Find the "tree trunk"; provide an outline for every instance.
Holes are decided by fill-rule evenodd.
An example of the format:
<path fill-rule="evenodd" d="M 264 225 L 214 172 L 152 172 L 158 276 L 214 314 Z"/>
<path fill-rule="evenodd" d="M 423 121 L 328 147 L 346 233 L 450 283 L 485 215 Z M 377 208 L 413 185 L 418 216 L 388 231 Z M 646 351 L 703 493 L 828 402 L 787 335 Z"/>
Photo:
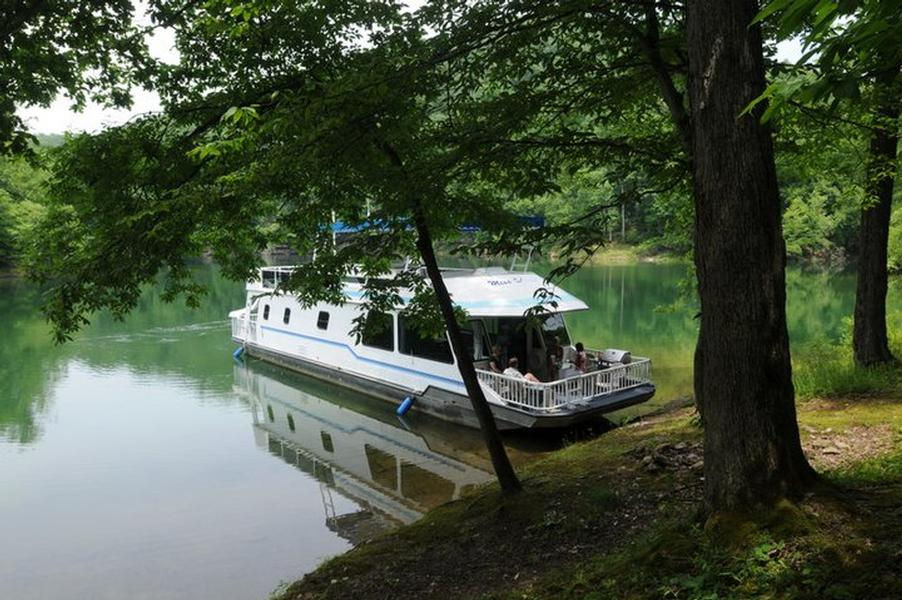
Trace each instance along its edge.
<path fill-rule="evenodd" d="M 449 336 L 452 349 L 457 360 L 458 367 L 485 441 L 497 479 L 503 492 L 508 493 L 516 492 L 521 489 L 521 485 L 507 455 L 490 408 L 478 380 L 472 359 L 467 352 L 455 314 L 451 298 L 444 283 L 435 255 L 429 229 L 419 201 L 415 201 L 414 218 L 417 235 L 417 246 L 436 295 Z"/>
<path fill-rule="evenodd" d="M 739 116 L 743 109 L 765 89 L 760 27 L 749 25 L 759 9 L 756 0 L 695 0 L 688 3 L 687 21 L 690 67 L 690 104 L 692 109 L 696 263 L 701 305 L 700 333 L 698 338 L 695 390 L 703 409 L 705 425 L 705 501 L 708 512 L 746 508 L 765 504 L 783 496 L 798 497 L 815 475 L 802 452 L 796 418 L 785 310 L 785 251 L 771 134 L 755 114 Z"/>
<path fill-rule="evenodd" d="M 888 281 L 887 266 L 887 251 L 894 183 L 897 160 L 899 103 L 894 87 L 899 71 L 896 67 L 876 77 L 876 90 L 878 101 L 875 128 L 871 138 L 868 161 L 867 205 L 863 208 L 860 221 L 858 271 L 853 336 L 854 357 L 857 363 L 863 366 L 895 362 L 888 345 L 886 322 L 886 298 Z"/>

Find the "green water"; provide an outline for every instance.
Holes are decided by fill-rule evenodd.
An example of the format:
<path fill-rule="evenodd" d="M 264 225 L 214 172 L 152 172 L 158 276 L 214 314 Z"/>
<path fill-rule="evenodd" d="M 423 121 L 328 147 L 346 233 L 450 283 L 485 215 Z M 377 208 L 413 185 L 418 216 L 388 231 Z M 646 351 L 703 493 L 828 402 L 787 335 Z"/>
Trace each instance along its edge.
<path fill-rule="evenodd" d="M 413 415 L 401 424 L 389 406 L 260 364 L 236 365 L 231 358 L 227 312 L 243 304 L 243 286 L 224 281 L 211 267 L 197 271 L 211 290 L 201 309 L 192 311 L 148 293 L 125 323 L 101 315 L 71 344 L 55 347 L 38 312 L 40 296 L 34 288 L 18 280 L 0 280 L 0 318 L 6 326 L 0 352 L 0 597 L 20 600 L 68 598 L 264 598 L 281 581 L 294 579 L 368 534 L 409 520 L 491 475 L 477 434 Z M 675 301 L 686 270 L 681 265 L 644 265 L 586 268 L 563 285 L 593 308 L 569 319 L 573 338 L 591 347 L 620 347 L 652 358 L 659 391 L 653 406 L 689 394 L 696 327 L 692 309 L 661 310 Z M 838 339 L 853 308 L 854 279 L 846 275 L 818 275 L 792 271 L 789 275 L 789 320 L 794 348 L 821 338 Z M 521 437 L 507 440 L 518 463 L 548 446 L 534 447 Z M 890 309 L 899 309 L 896 292 L 891 293 Z"/>
<path fill-rule="evenodd" d="M 655 403 L 692 395 L 692 360 L 697 334 L 697 307 L 692 306 L 679 289 L 687 284 L 687 268 L 679 264 L 639 264 L 626 266 L 598 266 L 584 268 L 565 282 L 563 287 L 587 302 L 593 310 L 575 314 L 568 318 L 573 339 L 595 348 L 615 347 L 632 350 L 633 354 L 652 358 L 654 377 L 658 390 Z M 855 274 L 810 272 L 791 267 L 787 273 L 787 317 L 794 356 L 799 357 L 811 343 L 826 340 L 837 341 L 849 330 L 854 304 Z M 888 312 L 902 309 L 901 296 L 892 288 L 888 298 Z"/>

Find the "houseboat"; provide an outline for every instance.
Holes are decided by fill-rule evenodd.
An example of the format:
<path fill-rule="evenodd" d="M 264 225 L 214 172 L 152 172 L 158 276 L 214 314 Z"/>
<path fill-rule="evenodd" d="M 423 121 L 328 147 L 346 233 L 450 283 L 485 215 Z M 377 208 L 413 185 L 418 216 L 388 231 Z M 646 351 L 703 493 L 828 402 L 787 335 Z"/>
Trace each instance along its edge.
<path fill-rule="evenodd" d="M 532 272 L 490 268 L 442 269 L 443 278 L 454 303 L 466 311 L 468 319 L 463 332 L 483 390 L 500 429 L 567 427 L 597 415 L 646 401 L 655 393 L 648 358 L 636 357 L 623 350 L 585 350 L 585 356 L 578 355 L 564 318 L 567 313 L 588 310 L 587 304 Z M 265 267 L 247 284 L 246 307 L 230 312 L 232 338 L 248 355 L 358 390 L 398 405 L 411 398 L 411 410 L 424 412 L 446 420 L 473 427 L 479 426 L 446 335 L 436 338 L 424 337 L 405 318 L 404 303 L 410 299 L 401 290 L 401 304 L 389 313 L 370 313 L 366 319 L 379 319 L 379 327 L 367 327 L 359 340 L 351 331 L 364 303 L 363 278 L 351 273 L 344 281 L 345 303 L 338 305 L 321 303 L 305 307 L 291 294 L 282 292 L 280 285 L 297 267 Z M 520 372 L 500 373 L 490 368 L 492 349 L 496 346 L 502 350 L 504 364 L 516 357 Z M 543 298 L 552 298 L 539 313 L 527 314 L 536 304 L 539 290 Z"/>

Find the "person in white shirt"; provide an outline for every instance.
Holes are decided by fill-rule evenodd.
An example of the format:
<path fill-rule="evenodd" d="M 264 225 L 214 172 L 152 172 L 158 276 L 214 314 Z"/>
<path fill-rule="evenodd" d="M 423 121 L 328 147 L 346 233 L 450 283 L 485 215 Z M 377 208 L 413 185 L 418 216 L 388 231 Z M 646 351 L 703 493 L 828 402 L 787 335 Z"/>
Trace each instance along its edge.
<path fill-rule="evenodd" d="M 503 374 L 509 376 L 520 379 L 524 379 L 529 382 L 537 383 L 541 381 L 531 373 L 527 372 L 525 375 L 520 372 L 518 368 L 518 359 L 515 357 L 511 357 L 508 362 L 508 367 L 504 370 Z"/>

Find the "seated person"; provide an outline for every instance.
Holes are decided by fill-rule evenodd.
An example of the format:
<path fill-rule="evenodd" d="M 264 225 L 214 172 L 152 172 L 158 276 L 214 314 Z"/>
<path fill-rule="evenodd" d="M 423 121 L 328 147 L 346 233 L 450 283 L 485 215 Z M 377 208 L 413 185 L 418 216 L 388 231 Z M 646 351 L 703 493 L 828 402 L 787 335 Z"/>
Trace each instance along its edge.
<path fill-rule="evenodd" d="M 574 367 L 578 370 L 584 373 L 588 371 L 589 363 L 588 355 L 584 348 L 583 344 L 580 342 L 575 343 L 576 353 L 574 360 Z"/>
<path fill-rule="evenodd" d="M 504 360 L 501 346 L 496 344 L 492 346 L 492 352 L 489 361 L 489 367 L 492 372 L 499 373 L 503 373 L 504 369 L 504 365 L 506 365 L 506 361 Z"/>
<path fill-rule="evenodd" d="M 520 379 L 524 379 L 529 382 L 538 383 L 540 380 L 531 373 L 527 372 L 525 375 L 520 372 L 518 366 L 518 360 L 516 357 L 512 357 L 508 362 L 508 367 L 504 370 L 503 374 L 509 376 Z"/>

